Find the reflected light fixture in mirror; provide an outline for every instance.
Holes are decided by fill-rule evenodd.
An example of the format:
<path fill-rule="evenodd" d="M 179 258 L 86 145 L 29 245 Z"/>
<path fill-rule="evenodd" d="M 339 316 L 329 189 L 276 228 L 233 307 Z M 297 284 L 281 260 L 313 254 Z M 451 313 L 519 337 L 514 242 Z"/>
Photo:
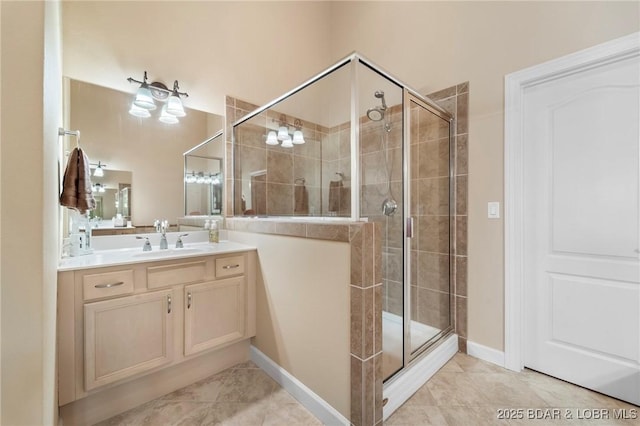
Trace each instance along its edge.
<path fill-rule="evenodd" d="M 99 161 L 97 165 L 95 164 L 90 164 L 90 166 L 95 166 L 95 169 L 93 173 L 93 176 L 98 177 L 103 177 L 104 175 L 104 170 L 106 167 L 106 165 L 101 163 L 101 161 Z"/>
<path fill-rule="evenodd" d="M 278 131 L 272 130 L 268 132 L 266 139 L 266 144 L 271 145 L 277 145 L 281 143 L 281 146 L 285 148 L 292 148 L 296 144 L 304 144 L 305 142 L 302 130 L 302 123 L 300 119 L 295 119 L 293 124 L 289 124 L 285 115 L 283 113 L 278 122 Z M 290 133 L 290 127 L 296 128 L 293 132 L 293 138 Z M 277 122 L 274 118 L 273 122 Z"/>
<path fill-rule="evenodd" d="M 197 172 L 193 171 L 193 172 L 185 174 L 185 182 L 188 183 L 206 184 L 219 185 L 221 182 L 221 173 L 210 173 L 206 174 L 205 172 Z"/>
<path fill-rule="evenodd" d="M 140 86 L 132 103 L 129 113 L 134 116 L 143 118 L 147 118 L 151 116 L 150 112 L 157 108 L 155 101 L 166 102 L 161 109 L 159 121 L 168 124 L 177 124 L 179 121 L 177 117 L 184 117 L 186 114 L 180 96 L 188 97 L 188 93 L 179 91 L 179 85 L 177 80 L 174 81 L 173 89 L 169 90 L 166 85 L 160 82 L 156 82 L 148 83 L 147 73 L 145 70 L 142 82 L 131 77 L 127 79 L 130 83 L 138 83 Z"/>

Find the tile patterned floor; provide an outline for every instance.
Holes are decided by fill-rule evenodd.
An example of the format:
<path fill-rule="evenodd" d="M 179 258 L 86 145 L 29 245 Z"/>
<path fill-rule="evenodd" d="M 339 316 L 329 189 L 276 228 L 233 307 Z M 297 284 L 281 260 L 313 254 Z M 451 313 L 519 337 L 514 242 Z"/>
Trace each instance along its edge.
<path fill-rule="evenodd" d="M 526 425 L 544 426 L 548 425 L 631 426 L 640 425 L 640 408 L 530 370 L 516 373 L 464 354 L 458 353 L 384 423 L 389 426 L 405 425 L 418 426 L 435 425 L 439 426 Z M 516 417 L 521 417 L 518 409 L 522 409 L 522 419 L 498 419 L 499 410 L 510 409 Z M 635 409 L 638 419 L 613 420 L 614 410 L 632 417 Z M 594 419 L 598 414 L 608 415 L 610 419 Z M 552 416 L 556 413 L 558 418 L 540 418 L 546 413 Z M 546 408 L 559 409 L 546 411 Z"/>
<path fill-rule="evenodd" d="M 632 426 L 640 425 L 640 408 L 529 370 L 522 373 L 515 373 L 458 352 L 440 371 L 385 422 L 386 426 L 442 426 L 545 425 Z M 102 422 L 98 425 L 150 425 L 154 426 L 177 425 L 303 426 L 321 424 L 315 417 L 253 363 L 249 361 Z M 522 410 L 522 419 L 498 419 L 499 410 L 511 409 L 517 417 Z M 635 411 L 637 419 L 613 420 L 614 409 L 631 417 Z M 536 418 L 545 413 L 558 414 L 558 418 Z M 603 412 L 609 419 L 587 419 Z M 572 415 L 573 419 L 567 419 L 567 413 Z"/>
<path fill-rule="evenodd" d="M 153 426 L 178 425 L 182 426 L 217 425 L 259 426 L 310 425 L 322 425 L 317 419 L 256 365 L 249 361 L 210 377 L 99 423 L 100 426 L 113 425 L 148 425 Z"/>

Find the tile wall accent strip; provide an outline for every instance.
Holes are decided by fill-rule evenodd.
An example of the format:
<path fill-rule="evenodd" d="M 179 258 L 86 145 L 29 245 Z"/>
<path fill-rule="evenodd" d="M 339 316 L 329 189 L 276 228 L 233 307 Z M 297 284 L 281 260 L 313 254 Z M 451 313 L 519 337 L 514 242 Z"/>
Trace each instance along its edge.
<path fill-rule="evenodd" d="M 459 351 L 466 353 L 467 315 L 467 233 L 468 189 L 469 176 L 468 161 L 468 120 L 469 82 L 464 82 L 457 85 L 433 93 L 427 96 L 438 103 L 442 107 L 453 114 L 455 118 L 454 137 L 455 146 L 453 151 L 455 156 L 453 160 L 455 177 L 454 186 L 455 215 L 452 219 L 453 245 L 452 253 L 454 262 L 450 279 L 451 286 L 450 311 L 450 317 L 459 341 Z"/>

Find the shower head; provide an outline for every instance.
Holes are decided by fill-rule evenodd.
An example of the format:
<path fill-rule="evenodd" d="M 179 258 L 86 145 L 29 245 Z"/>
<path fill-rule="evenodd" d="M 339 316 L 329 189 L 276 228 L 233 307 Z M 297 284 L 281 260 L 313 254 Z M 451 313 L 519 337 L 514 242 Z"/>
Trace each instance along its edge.
<path fill-rule="evenodd" d="M 387 108 L 386 101 L 385 103 L 384 91 L 379 90 L 374 93 L 375 98 L 381 99 L 381 106 L 374 107 L 367 110 L 367 115 L 370 120 L 375 121 L 379 121 L 383 119 Z"/>
<path fill-rule="evenodd" d="M 374 95 L 376 98 L 381 99 L 382 107 L 383 111 L 387 109 L 387 104 L 386 106 L 384 91 L 379 90 L 375 92 Z"/>
<path fill-rule="evenodd" d="M 383 119 L 384 117 L 385 110 L 380 107 L 374 107 L 367 110 L 367 116 L 370 120 L 375 121 L 379 121 Z"/>

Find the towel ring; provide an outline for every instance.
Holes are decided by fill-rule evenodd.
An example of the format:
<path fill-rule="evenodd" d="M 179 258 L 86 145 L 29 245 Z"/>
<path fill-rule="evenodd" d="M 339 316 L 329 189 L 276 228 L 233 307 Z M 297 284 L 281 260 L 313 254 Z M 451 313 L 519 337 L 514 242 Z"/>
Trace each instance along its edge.
<path fill-rule="evenodd" d="M 59 136 L 63 136 L 68 135 L 77 137 L 76 138 L 76 147 L 80 149 L 80 131 L 78 130 L 73 131 L 67 130 L 64 129 L 60 127 L 58 130 L 58 134 Z"/>

